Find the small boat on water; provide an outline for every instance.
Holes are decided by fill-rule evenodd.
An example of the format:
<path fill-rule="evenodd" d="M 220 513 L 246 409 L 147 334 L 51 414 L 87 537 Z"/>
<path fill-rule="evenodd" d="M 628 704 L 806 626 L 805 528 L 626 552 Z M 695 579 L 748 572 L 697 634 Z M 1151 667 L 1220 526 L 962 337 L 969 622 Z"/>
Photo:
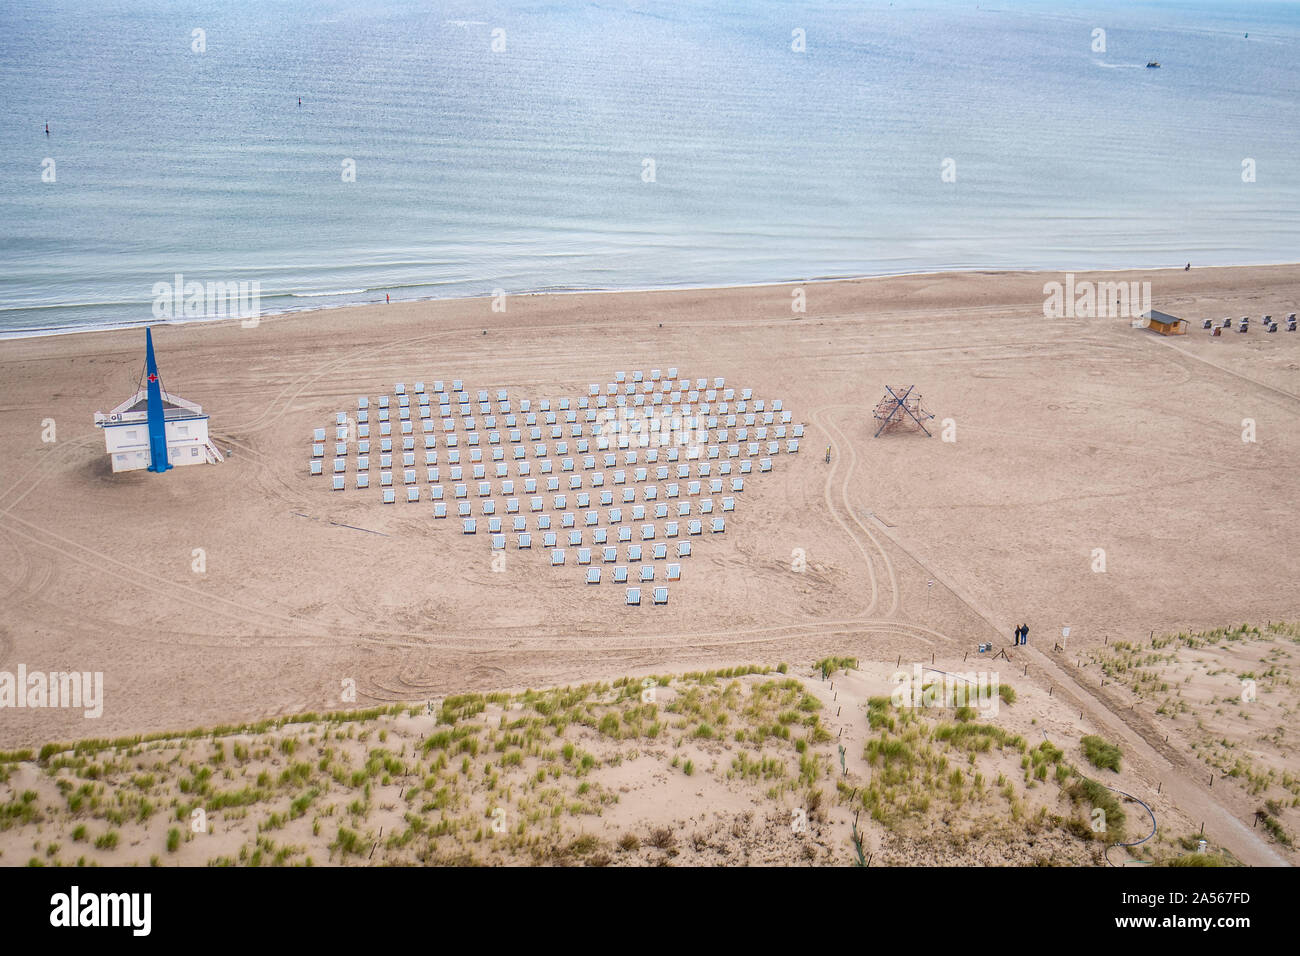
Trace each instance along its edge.
<path fill-rule="evenodd" d="M 1150 60 L 1146 65 L 1147 68 L 1160 68 L 1160 63 L 1155 60 Z"/>

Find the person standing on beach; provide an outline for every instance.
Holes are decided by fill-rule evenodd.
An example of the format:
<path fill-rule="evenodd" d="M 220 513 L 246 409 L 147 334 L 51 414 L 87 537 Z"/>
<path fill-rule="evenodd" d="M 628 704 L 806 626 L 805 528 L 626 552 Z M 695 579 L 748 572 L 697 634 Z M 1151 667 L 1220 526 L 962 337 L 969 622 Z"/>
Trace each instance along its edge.
<path fill-rule="evenodd" d="M 390 295 L 386 293 L 386 304 L 391 304 L 391 300 Z"/>
<path fill-rule="evenodd" d="M 1022 624 L 1020 628 L 1020 643 L 1026 645 L 1027 643 L 1028 628 L 1027 624 Z"/>

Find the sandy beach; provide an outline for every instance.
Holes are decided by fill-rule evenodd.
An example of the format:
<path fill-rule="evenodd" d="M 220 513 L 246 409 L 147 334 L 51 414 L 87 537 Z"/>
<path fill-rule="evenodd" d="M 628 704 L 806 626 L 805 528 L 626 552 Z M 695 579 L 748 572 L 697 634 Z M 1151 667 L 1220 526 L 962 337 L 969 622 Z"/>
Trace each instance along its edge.
<path fill-rule="evenodd" d="M 833 653 L 881 666 L 934 659 L 970 666 L 979 642 L 1014 650 L 1017 684 L 1069 686 L 1087 711 L 1098 702 L 1067 670 L 1098 647 L 1159 633 L 1296 619 L 1295 509 L 1300 492 L 1300 333 L 1206 334 L 1201 319 L 1293 313 L 1300 301 L 1300 266 L 1077 274 L 1076 281 L 1150 281 L 1153 307 L 1192 320 L 1188 336 L 1164 337 L 1132 327 L 1129 318 L 1043 318 L 1044 286 L 1060 273 L 964 273 L 709 290 L 509 296 L 502 314 L 486 299 L 398 304 L 264 318 L 252 329 L 236 321 L 154 327 L 165 388 L 203 407 L 226 461 L 219 465 L 113 475 L 92 417 L 133 393 L 143 365 L 143 332 L 133 330 L 0 341 L 0 669 L 103 671 L 104 715 L 91 721 L 70 710 L 7 709 L 0 717 L 0 746 L 13 748 L 433 698 L 739 664 L 807 663 Z M 311 431 L 402 382 L 463 379 L 467 391 L 507 389 L 512 398 L 576 398 L 621 370 L 675 368 L 781 401 L 807 429 L 801 449 L 746 485 L 723 534 L 700 538 L 666 607 L 624 607 L 620 585 L 586 586 L 575 567 L 550 568 L 543 553 L 506 552 L 505 573 L 493 570 L 486 536 L 462 536 L 458 520 L 431 521 L 428 503 L 381 505 L 378 488 L 331 493 L 327 478 L 308 476 Z M 873 436 L 872 406 L 892 384 L 917 386 L 936 434 Z M 1029 646 L 1011 649 L 1012 627 L 1029 623 Z M 806 313 L 791 311 L 793 290 L 806 295 Z M 41 441 L 51 418 L 58 438 Z M 1250 418 L 1256 441 L 1241 440 Z"/>
<path fill-rule="evenodd" d="M 807 285 L 807 313 L 792 314 L 789 286 L 686 292 L 512 297 L 502 315 L 486 299 L 332 311 L 266 320 L 249 330 L 234 322 L 160 328 L 156 340 L 167 389 L 202 405 L 229 460 L 220 466 L 112 476 L 92 415 L 131 394 L 143 363 L 139 331 L 3 342 L 0 448 L 4 448 L 5 662 L 104 671 L 109 703 L 95 733 L 112 734 L 271 715 L 330 704 L 342 677 L 356 678 L 361 702 L 563 681 L 640 669 L 842 651 L 883 659 L 940 642 L 964 649 L 979 640 L 1005 640 L 1020 619 L 1031 622 L 1035 648 L 1068 623 L 1076 646 L 1161 629 L 1294 617 L 1294 596 L 1282 584 L 1300 572 L 1289 529 L 1299 495 L 1300 336 L 1283 333 L 1161 339 L 1120 319 L 1044 320 L 1043 275 L 926 276 Z M 404 505 L 381 507 L 377 491 L 336 495 L 306 473 L 311 430 L 399 381 L 463 378 L 468 390 L 508 388 L 514 396 L 576 396 L 620 370 L 663 366 L 780 396 L 809 429 L 805 447 L 744 496 L 726 539 L 707 541 L 667 607 L 636 613 L 531 559 L 493 575 L 488 548 Z M 1300 269 L 1280 267 L 1103 277 L 1152 281 L 1156 307 L 1191 317 L 1288 312 L 1300 296 Z M 872 440 L 871 409 L 889 383 L 916 384 L 938 420 L 954 419 L 956 442 L 901 435 Z M 55 712 L 6 715 L 3 744 L 32 743 L 77 732 Z M 1256 419 L 1258 442 L 1241 442 L 1242 418 Z M 1106 572 L 1091 571 L 1093 548 L 1106 549 Z M 791 573 L 793 551 L 804 549 L 809 570 Z M 57 442 L 40 441 L 45 418 L 57 424 Z M 193 573 L 193 548 L 205 551 L 206 573 Z"/>

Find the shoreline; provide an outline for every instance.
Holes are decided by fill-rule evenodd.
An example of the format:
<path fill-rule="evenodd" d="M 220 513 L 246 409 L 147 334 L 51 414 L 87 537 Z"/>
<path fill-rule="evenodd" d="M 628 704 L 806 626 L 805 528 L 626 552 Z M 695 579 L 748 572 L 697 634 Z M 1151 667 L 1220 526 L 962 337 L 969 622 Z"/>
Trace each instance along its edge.
<path fill-rule="evenodd" d="M 1193 271 L 1174 266 L 1110 269 L 1055 270 L 1031 268 L 1015 269 L 924 270 L 920 271 L 821 277 L 727 284 L 575 289 L 538 289 L 506 293 L 507 299 L 519 297 L 601 295 L 642 295 L 660 293 L 702 293 L 773 288 L 785 286 L 821 285 L 932 277 L 938 279 L 967 276 L 1005 277 L 1110 275 L 1139 273 L 1146 275 L 1162 273 L 1185 274 Z M 237 315 L 186 319 L 147 319 L 126 323 L 16 330 L 0 330 L 0 342 L 19 340 L 61 337 L 68 335 L 125 331 L 157 326 L 188 327 L 245 320 Z M 390 303 L 378 300 L 327 305 L 314 305 L 258 313 L 256 317 L 259 323 L 264 320 L 343 310 L 429 303 L 475 302 L 493 298 L 492 292 L 480 295 L 426 296 L 395 300 Z M 1214 265 L 1193 267 L 1202 274 L 1208 271 L 1273 269 L 1300 266 L 1300 262 L 1283 262 L 1241 265 Z M 277 296 L 294 294 L 277 292 Z"/>

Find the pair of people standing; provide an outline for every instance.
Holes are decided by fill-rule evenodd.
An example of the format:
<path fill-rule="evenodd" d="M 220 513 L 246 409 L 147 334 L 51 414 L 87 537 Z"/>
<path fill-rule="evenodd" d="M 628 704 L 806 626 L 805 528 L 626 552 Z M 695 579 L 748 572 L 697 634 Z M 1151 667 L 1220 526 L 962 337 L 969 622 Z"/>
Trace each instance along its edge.
<path fill-rule="evenodd" d="M 1027 624 L 1023 624 L 1015 628 L 1015 645 L 1022 645 L 1027 644 L 1028 627 Z"/>

